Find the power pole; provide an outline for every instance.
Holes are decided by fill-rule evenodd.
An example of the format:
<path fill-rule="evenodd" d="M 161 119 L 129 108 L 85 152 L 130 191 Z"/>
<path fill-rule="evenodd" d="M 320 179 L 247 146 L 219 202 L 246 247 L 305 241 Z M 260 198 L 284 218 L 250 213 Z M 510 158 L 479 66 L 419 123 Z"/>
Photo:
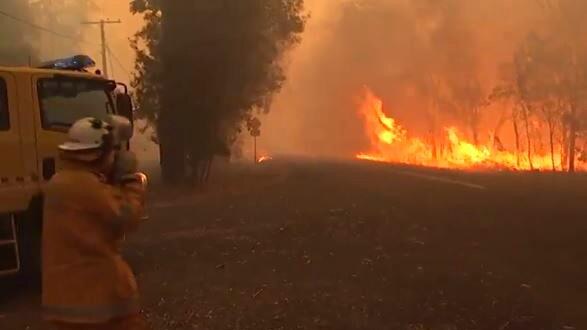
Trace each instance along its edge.
<path fill-rule="evenodd" d="M 102 69 L 104 77 L 108 78 L 108 70 L 107 55 L 108 47 L 106 37 L 105 24 L 119 24 L 123 22 L 119 19 L 120 20 L 111 20 L 109 19 L 107 20 L 102 19 L 98 21 L 92 21 L 82 22 L 82 24 L 87 25 L 100 25 L 101 33 L 101 47 L 102 47 L 101 51 L 102 55 Z"/>

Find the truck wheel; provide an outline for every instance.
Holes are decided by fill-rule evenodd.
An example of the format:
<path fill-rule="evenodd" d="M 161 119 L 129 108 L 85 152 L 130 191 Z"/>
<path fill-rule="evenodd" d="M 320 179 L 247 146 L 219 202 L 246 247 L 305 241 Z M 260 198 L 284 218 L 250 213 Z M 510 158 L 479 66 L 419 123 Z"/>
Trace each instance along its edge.
<path fill-rule="evenodd" d="M 42 226 L 42 200 L 39 198 L 32 202 L 31 205 L 27 211 L 18 215 L 16 223 L 19 247 L 20 265 L 20 279 L 26 283 L 30 287 L 40 289 L 41 281 L 41 248 Z"/>

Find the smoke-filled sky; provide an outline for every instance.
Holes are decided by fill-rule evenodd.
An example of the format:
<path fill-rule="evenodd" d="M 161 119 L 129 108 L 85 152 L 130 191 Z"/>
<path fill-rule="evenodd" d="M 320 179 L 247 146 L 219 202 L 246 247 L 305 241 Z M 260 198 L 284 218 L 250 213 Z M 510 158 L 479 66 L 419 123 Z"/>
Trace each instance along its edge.
<path fill-rule="evenodd" d="M 109 62 L 110 76 L 120 81 L 127 83 L 134 66 L 134 52 L 130 46 L 129 40 L 142 25 L 142 17 L 132 15 L 129 11 L 129 2 L 125 0 L 92 0 L 96 8 L 88 8 L 89 12 L 84 12 L 84 7 L 80 2 L 74 5 L 65 1 L 45 2 L 51 4 L 49 9 L 43 9 L 41 13 L 33 12 L 34 20 L 37 24 L 65 35 L 77 35 L 75 29 L 80 32 L 82 41 L 73 41 L 44 32 L 39 32 L 39 42 L 35 47 L 38 51 L 38 56 L 40 61 L 62 57 L 71 56 L 79 52 L 90 55 L 98 63 L 98 67 L 102 68 L 99 25 L 82 25 L 82 21 L 97 21 L 101 19 L 121 20 L 122 24 L 115 24 L 107 25 L 106 32 L 109 47 L 114 55 Z M 61 27 L 53 21 L 60 21 Z M 21 24 L 12 21 L 11 24 Z M 19 13 L 14 13 L 17 17 Z"/>
<path fill-rule="evenodd" d="M 288 59 L 288 82 L 276 101 L 272 112 L 266 120 L 264 146 L 271 151 L 329 155 L 351 155 L 365 148 L 367 142 L 360 116 L 356 112 L 356 103 L 363 86 L 367 85 L 384 99 L 387 112 L 398 118 L 412 131 L 426 131 L 426 111 L 431 82 L 438 76 L 449 77 L 456 82 L 473 80 L 478 81 L 483 92 L 488 92 L 495 84 L 500 64 L 510 59 L 517 44 L 532 29 L 540 26 L 544 11 L 543 0 L 348 0 L 307 0 L 307 7 L 312 15 L 301 43 Z"/>

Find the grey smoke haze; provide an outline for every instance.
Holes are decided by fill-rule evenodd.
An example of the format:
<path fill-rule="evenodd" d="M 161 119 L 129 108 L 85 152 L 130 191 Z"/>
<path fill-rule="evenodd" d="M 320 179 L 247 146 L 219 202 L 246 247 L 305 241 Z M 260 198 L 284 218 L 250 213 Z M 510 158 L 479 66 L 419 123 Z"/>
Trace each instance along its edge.
<path fill-rule="evenodd" d="M 0 9 L 6 13 L 17 18 L 54 31 L 61 36 L 42 31 L 22 22 L 4 16 L 0 17 L 0 23 L 3 33 L 3 37 L 0 41 L 0 63 L 10 65 L 27 65 L 30 61 L 34 64 L 39 61 L 70 56 L 80 53 L 88 54 L 98 62 L 98 66 L 101 67 L 100 32 L 98 25 L 84 25 L 80 23 L 88 20 L 95 21 L 103 18 L 108 19 L 121 19 L 123 23 L 108 26 L 107 37 L 109 47 L 116 58 L 111 58 L 109 62 L 111 76 L 128 84 L 130 72 L 134 65 L 134 53 L 129 44 L 129 40 L 142 25 L 142 17 L 132 15 L 129 11 L 129 1 L 91 0 L 0 0 Z M 74 38 L 63 38 L 67 36 Z"/>
<path fill-rule="evenodd" d="M 442 77 L 457 90 L 470 81 L 477 81 L 482 92 L 490 90 L 496 81 L 500 64 L 510 58 L 516 45 L 531 30 L 540 26 L 544 13 L 542 0 L 362 0 L 350 1 L 314 0 L 307 3 L 312 15 L 303 42 L 290 57 L 288 83 L 276 101 L 265 127 L 265 145 L 270 151 L 325 155 L 351 155 L 366 148 L 367 140 L 363 131 L 363 124 L 356 112 L 356 99 L 360 94 L 362 86 L 366 85 L 382 97 L 387 107 L 386 111 L 390 112 L 412 131 L 425 132 L 429 129 L 426 114 L 433 91 L 431 86 L 438 77 Z M 459 123 L 457 115 L 441 119 L 444 124 Z"/>

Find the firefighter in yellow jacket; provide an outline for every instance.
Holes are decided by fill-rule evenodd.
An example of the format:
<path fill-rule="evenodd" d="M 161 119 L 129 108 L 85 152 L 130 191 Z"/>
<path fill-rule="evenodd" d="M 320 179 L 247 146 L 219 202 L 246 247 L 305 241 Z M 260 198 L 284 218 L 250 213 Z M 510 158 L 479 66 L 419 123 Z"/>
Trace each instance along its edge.
<path fill-rule="evenodd" d="M 42 297 L 44 318 L 56 329 L 103 330 L 125 329 L 140 330 L 148 328 L 139 311 L 137 283 L 130 268 L 120 255 L 120 244 L 126 234 L 134 230 L 142 219 L 146 177 L 136 171 L 136 157 L 121 150 L 131 126 L 128 120 L 115 116 L 105 121 L 92 118 L 85 118 L 75 123 L 69 130 L 69 141 L 59 146 L 60 155 L 65 167 L 52 178 L 45 190 L 43 250 L 43 293 Z"/>

